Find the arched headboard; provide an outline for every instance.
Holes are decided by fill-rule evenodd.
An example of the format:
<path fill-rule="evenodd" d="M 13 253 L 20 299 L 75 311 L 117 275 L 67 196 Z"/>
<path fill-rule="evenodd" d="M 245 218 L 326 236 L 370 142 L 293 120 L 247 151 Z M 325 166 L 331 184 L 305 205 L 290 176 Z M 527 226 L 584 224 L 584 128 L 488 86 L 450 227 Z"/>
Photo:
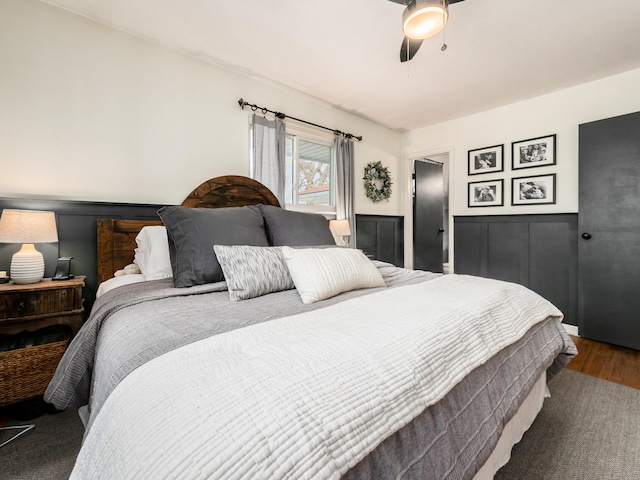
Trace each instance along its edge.
<path fill-rule="evenodd" d="M 197 208 L 210 208 L 233 207 L 262 204 L 266 204 L 281 207 L 276 197 L 269 189 L 259 182 L 248 177 L 231 175 L 213 178 L 203 183 L 189 194 L 182 203 L 182 206 Z"/>

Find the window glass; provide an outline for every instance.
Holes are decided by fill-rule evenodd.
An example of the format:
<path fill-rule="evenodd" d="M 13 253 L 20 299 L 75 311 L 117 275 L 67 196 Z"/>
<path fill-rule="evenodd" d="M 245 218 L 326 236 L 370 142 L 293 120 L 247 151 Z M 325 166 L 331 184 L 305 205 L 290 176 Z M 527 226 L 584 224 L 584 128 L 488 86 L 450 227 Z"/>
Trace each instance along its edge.
<path fill-rule="evenodd" d="M 307 206 L 334 206 L 333 188 L 334 180 L 334 152 L 332 139 L 292 133 L 288 133 L 286 143 L 286 174 L 285 203 L 290 205 Z"/>

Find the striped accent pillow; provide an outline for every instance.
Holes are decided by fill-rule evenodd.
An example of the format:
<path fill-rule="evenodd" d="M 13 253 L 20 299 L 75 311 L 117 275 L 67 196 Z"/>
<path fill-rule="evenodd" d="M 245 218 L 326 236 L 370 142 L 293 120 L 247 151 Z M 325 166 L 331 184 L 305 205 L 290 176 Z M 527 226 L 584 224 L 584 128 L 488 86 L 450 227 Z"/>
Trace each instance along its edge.
<path fill-rule="evenodd" d="M 214 245 L 214 250 L 227 284 L 230 300 L 235 302 L 261 296 L 269 293 L 292 289 L 294 285 L 286 264 L 280 247 L 261 247 L 242 245 L 229 246 L 223 245 Z"/>

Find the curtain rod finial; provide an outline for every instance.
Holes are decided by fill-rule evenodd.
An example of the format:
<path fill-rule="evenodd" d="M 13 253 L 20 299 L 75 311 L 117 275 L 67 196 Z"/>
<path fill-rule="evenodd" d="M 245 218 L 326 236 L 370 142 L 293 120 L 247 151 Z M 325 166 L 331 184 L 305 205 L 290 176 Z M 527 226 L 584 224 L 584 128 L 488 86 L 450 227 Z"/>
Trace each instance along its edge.
<path fill-rule="evenodd" d="M 238 101 L 239 106 L 243 109 L 246 104 L 246 102 L 242 99 L 244 98 L 240 98 Z"/>

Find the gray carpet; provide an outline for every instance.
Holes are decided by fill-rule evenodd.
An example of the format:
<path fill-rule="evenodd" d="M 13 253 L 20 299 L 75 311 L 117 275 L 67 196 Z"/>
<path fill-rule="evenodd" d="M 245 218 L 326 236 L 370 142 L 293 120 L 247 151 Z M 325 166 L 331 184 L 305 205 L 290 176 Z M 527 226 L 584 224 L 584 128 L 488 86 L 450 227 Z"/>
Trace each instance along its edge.
<path fill-rule="evenodd" d="M 33 420 L 10 420 L 6 425 L 17 425 L 36 424 L 34 428 L 0 449 L 0 477 L 4 480 L 57 480 L 68 479 L 73 467 L 82 439 L 84 431 L 81 421 L 76 411 L 67 411 L 59 413 L 43 415 Z M 4 431 L 0 437 L 1 444 L 16 432 Z"/>
<path fill-rule="evenodd" d="M 511 461 L 497 473 L 495 480 L 579 480 L 640 480 L 640 390 L 601 380 L 569 370 L 565 370 L 548 384 L 552 397 L 547 399 L 539 415 L 520 443 L 513 448 Z"/>
<path fill-rule="evenodd" d="M 494 477 L 498 480 L 550 480 L 554 479 L 607 480 L 640 480 L 640 391 L 571 371 L 565 370 L 549 384 L 553 396 L 546 401 L 542 411 L 521 442 L 513 448 L 511 461 Z M 0 448 L 0 477 L 5 480 L 66 479 L 70 472 L 82 438 L 82 426 L 76 412 L 66 412 L 58 414 L 42 416 L 31 422 L 9 421 L 10 425 L 35 423 L 37 427 L 5 447 Z M 0 442 L 7 438 L 7 433 L 3 432 Z"/>

